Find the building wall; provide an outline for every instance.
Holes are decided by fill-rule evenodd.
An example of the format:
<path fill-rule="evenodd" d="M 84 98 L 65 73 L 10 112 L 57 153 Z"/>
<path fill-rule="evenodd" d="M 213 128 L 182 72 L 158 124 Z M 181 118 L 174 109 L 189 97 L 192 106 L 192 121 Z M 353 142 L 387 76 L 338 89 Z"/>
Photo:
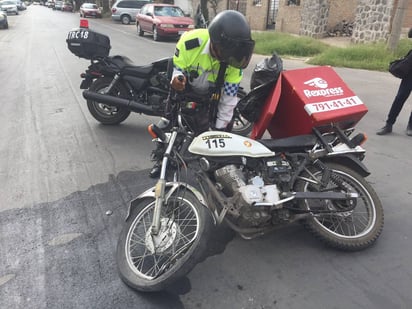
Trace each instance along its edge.
<path fill-rule="evenodd" d="M 300 30 L 301 14 L 301 6 L 291 5 L 286 5 L 289 0 L 280 0 L 279 7 L 276 19 L 276 24 L 275 31 L 284 32 L 295 34 L 299 34 Z"/>
<path fill-rule="evenodd" d="M 307 0 L 302 3 L 301 10 L 301 15 L 300 30 L 299 34 L 315 38 L 321 38 L 326 36 L 327 30 L 327 26 L 329 18 L 330 5 L 329 0 Z"/>
<path fill-rule="evenodd" d="M 247 10 L 246 13 L 246 17 L 248 20 L 252 30 L 266 30 L 267 24 L 267 17 L 269 5 L 269 1 L 267 0 L 248 0 Z"/>
<path fill-rule="evenodd" d="M 347 22 L 354 22 L 356 9 L 359 0 L 346 0 L 342 1 L 330 1 L 329 15 L 327 27 L 328 29 L 332 29 L 344 20 Z"/>
<path fill-rule="evenodd" d="M 284 32 L 294 34 L 303 34 L 308 31 L 311 25 L 308 26 L 308 18 L 312 18 L 309 22 L 316 23 L 317 19 L 309 17 L 316 10 L 312 10 L 309 14 L 302 14 L 302 10 L 306 7 L 312 8 L 318 1 L 310 0 L 293 0 L 300 5 L 289 5 L 291 0 L 276 0 L 277 8 L 275 31 Z M 375 7 L 384 6 L 390 7 L 391 16 L 393 17 L 398 0 L 327 0 L 329 5 L 327 23 L 327 32 L 343 21 L 354 22 L 358 13 L 359 6 L 363 12 L 367 11 L 370 3 Z M 268 14 L 270 0 L 221 0 L 219 3 L 217 13 L 230 8 L 234 9 L 238 8 L 247 18 L 251 26 L 252 30 L 267 30 Z M 408 5 L 403 24 L 403 33 L 405 34 L 412 25 L 412 0 L 408 0 Z M 195 11 L 201 0 L 186 0 L 192 2 L 193 11 Z M 324 29 L 324 20 L 318 20 L 322 25 L 312 25 L 312 29 L 318 27 Z M 213 19 L 214 13 L 209 4 L 209 20 Z M 381 13 L 382 8 L 378 8 L 370 14 L 376 15 Z M 314 36 L 317 37 L 327 35 L 323 29 L 322 33 Z M 309 1 L 313 5 L 308 5 Z M 312 37 L 311 30 L 309 32 Z M 384 14 L 386 16 L 387 10 Z M 302 32 L 302 25 L 304 29 Z M 357 20 L 362 21 L 362 19 Z"/>
<path fill-rule="evenodd" d="M 290 0 L 281 0 L 279 6 L 276 24 L 276 31 L 305 35 L 317 38 L 328 35 L 325 31 L 325 17 L 327 14 L 327 29 L 331 31 L 338 23 L 343 21 L 354 22 L 354 32 L 352 38 L 354 42 L 359 43 L 374 41 L 386 40 L 391 27 L 391 23 L 399 0 L 326 0 L 300 0 L 298 5 L 290 6 Z M 407 7 L 403 24 L 403 34 L 405 34 L 412 25 L 412 0 L 408 0 Z"/>
<path fill-rule="evenodd" d="M 360 0 L 360 3 L 357 7 L 352 37 L 351 38 L 353 43 L 362 43 L 382 41 L 386 41 L 390 32 L 391 16 L 393 9 L 393 0 L 384 1 L 385 3 L 381 0 Z"/>

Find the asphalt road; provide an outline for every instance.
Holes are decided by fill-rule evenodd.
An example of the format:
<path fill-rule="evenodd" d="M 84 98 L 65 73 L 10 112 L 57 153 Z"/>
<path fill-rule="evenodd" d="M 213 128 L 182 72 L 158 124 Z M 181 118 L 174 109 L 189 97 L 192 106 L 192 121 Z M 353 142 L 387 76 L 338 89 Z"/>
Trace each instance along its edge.
<path fill-rule="evenodd" d="M 367 179 L 372 183 L 381 199 L 385 210 L 385 228 L 376 245 L 362 252 L 344 253 L 326 248 L 306 233 L 300 225 L 293 225 L 253 241 L 246 241 L 225 229 L 220 229 L 211 241 L 208 258 L 169 290 L 161 293 L 145 294 L 132 291 L 121 282 L 117 274 L 114 256 L 117 239 L 126 211 L 127 202 L 154 183 L 147 175 L 150 165 L 149 154 L 152 148 L 146 128 L 155 118 L 134 114 L 120 126 L 108 127 L 98 124 L 89 113 L 79 87 L 79 74 L 87 67 L 88 61 L 76 57 L 68 51 L 65 41 L 68 31 L 79 24 L 79 14 L 58 12 L 41 6 L 31 6 L 19 16 L 9 16 L 10 29 L 0 31 L 0 98 L 2 117 L 0 124 L 0 308 L 223 308 L 227 309 L 310 308 L 412 308 L 412 223 L 412 190 L 411 169 L 412 138 L 404 134 L 411 106 L 409 100 L 390 136 L 376 136 L 375 131 L 382 126 L 400 81 L 385 73 L 336 68 L 337 72 L 349 86 L 368 105 L 369 111 L 358 125 L 358 130 L 368 134 L 366 163 L 373 174 Z M 112 54 L 125 54 L 137 64 L 145 64 L 173 53 L 174 41 L 154 42 L 150 37 L 138 38 L 133 25 L 126 26 L 106 20 L 89 19 L 90 27 L 111 36 Z M 285 70 L 306 67 L 302 60 L 284 60 Z M 253 64 L 263 58 L 255 55 L 245 78 L 246 84 Z"/>

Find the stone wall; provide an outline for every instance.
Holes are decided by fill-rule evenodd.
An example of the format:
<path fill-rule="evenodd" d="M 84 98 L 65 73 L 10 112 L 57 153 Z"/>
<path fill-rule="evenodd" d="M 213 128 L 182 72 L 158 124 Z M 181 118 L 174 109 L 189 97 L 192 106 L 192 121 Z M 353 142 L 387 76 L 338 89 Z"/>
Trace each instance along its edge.
<path fill-rule="evenodd" d="M 386 41 L 390 32 L 391 17 L 393 4 L 393 0 L 360 0 L 355 15 L 355 22 L 352 37 L 352 42 L 357 43 L 361 43 L 382 41 Z"/>
<path fill-rule="evenodd" d="M 394 9 L 398 0 L 301 0 L 299 6 L 288 6 L 286 1 L 281 1 L 276 28 L 277 31 L 292 33 L 318 38 L 327 36 L 327 32 L 344 20 L 350 22 L 354 23 L 352 38 L 353 43 L 360 43 L 382 41 L 387 40 L 390 30 Z M 405 17 L 404 24 L 410 25 L 412 22 L 409 17 L 412 13 L 412 0 L 409 0 L 409 6 Z M 300 19 L 299 25 L 297 28 L 296 21 Z"/>
<path fill-rule="evenodd" d="M 329 0 L 307 0 L 303 2 L 301 13 L 301 17 L 300 32 L 299 34 L 315 38 L 320 38 L 325 36 L 327 32 L 327 28 L 329 15 Z"/>
<path fill-rule="evenodd" d="M 342 1 L 330 1 L 329 15 L 327 28 L 330 30 L 336 27 L 340 23 L 344 20 L 347 22 L 353 23 L 355 19 L 355 14 L 357 5 L 360 0 L 346 0 Z"/>

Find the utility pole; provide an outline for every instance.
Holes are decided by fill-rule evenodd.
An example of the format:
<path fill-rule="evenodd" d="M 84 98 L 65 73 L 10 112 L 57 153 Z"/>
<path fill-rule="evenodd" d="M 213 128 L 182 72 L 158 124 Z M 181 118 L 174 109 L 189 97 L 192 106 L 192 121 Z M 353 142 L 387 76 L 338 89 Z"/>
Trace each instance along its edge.
<path fill-rule="evenodd" d="M 400 37 L 403 22 L 406 11 L 407 10 L 408 0 L 398 0 L 398 5 L 396 9 L 394 17 L 392 23 L 391 31 L 387 46 L 389 50 L 393 52 L 396 48 L 398 44 Z"/>

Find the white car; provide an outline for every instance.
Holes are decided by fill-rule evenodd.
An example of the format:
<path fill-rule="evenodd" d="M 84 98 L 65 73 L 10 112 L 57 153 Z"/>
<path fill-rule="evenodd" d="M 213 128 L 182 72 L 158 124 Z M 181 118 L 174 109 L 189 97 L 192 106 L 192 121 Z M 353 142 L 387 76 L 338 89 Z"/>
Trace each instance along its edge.
<path fill-rule="evenodd" d="M 19 14 L 16 1 L 6 0 L 2 1 L 0 3 L 1 10 L 7 13 L 8 14 L 13 14 L 17 15 Z"/>

